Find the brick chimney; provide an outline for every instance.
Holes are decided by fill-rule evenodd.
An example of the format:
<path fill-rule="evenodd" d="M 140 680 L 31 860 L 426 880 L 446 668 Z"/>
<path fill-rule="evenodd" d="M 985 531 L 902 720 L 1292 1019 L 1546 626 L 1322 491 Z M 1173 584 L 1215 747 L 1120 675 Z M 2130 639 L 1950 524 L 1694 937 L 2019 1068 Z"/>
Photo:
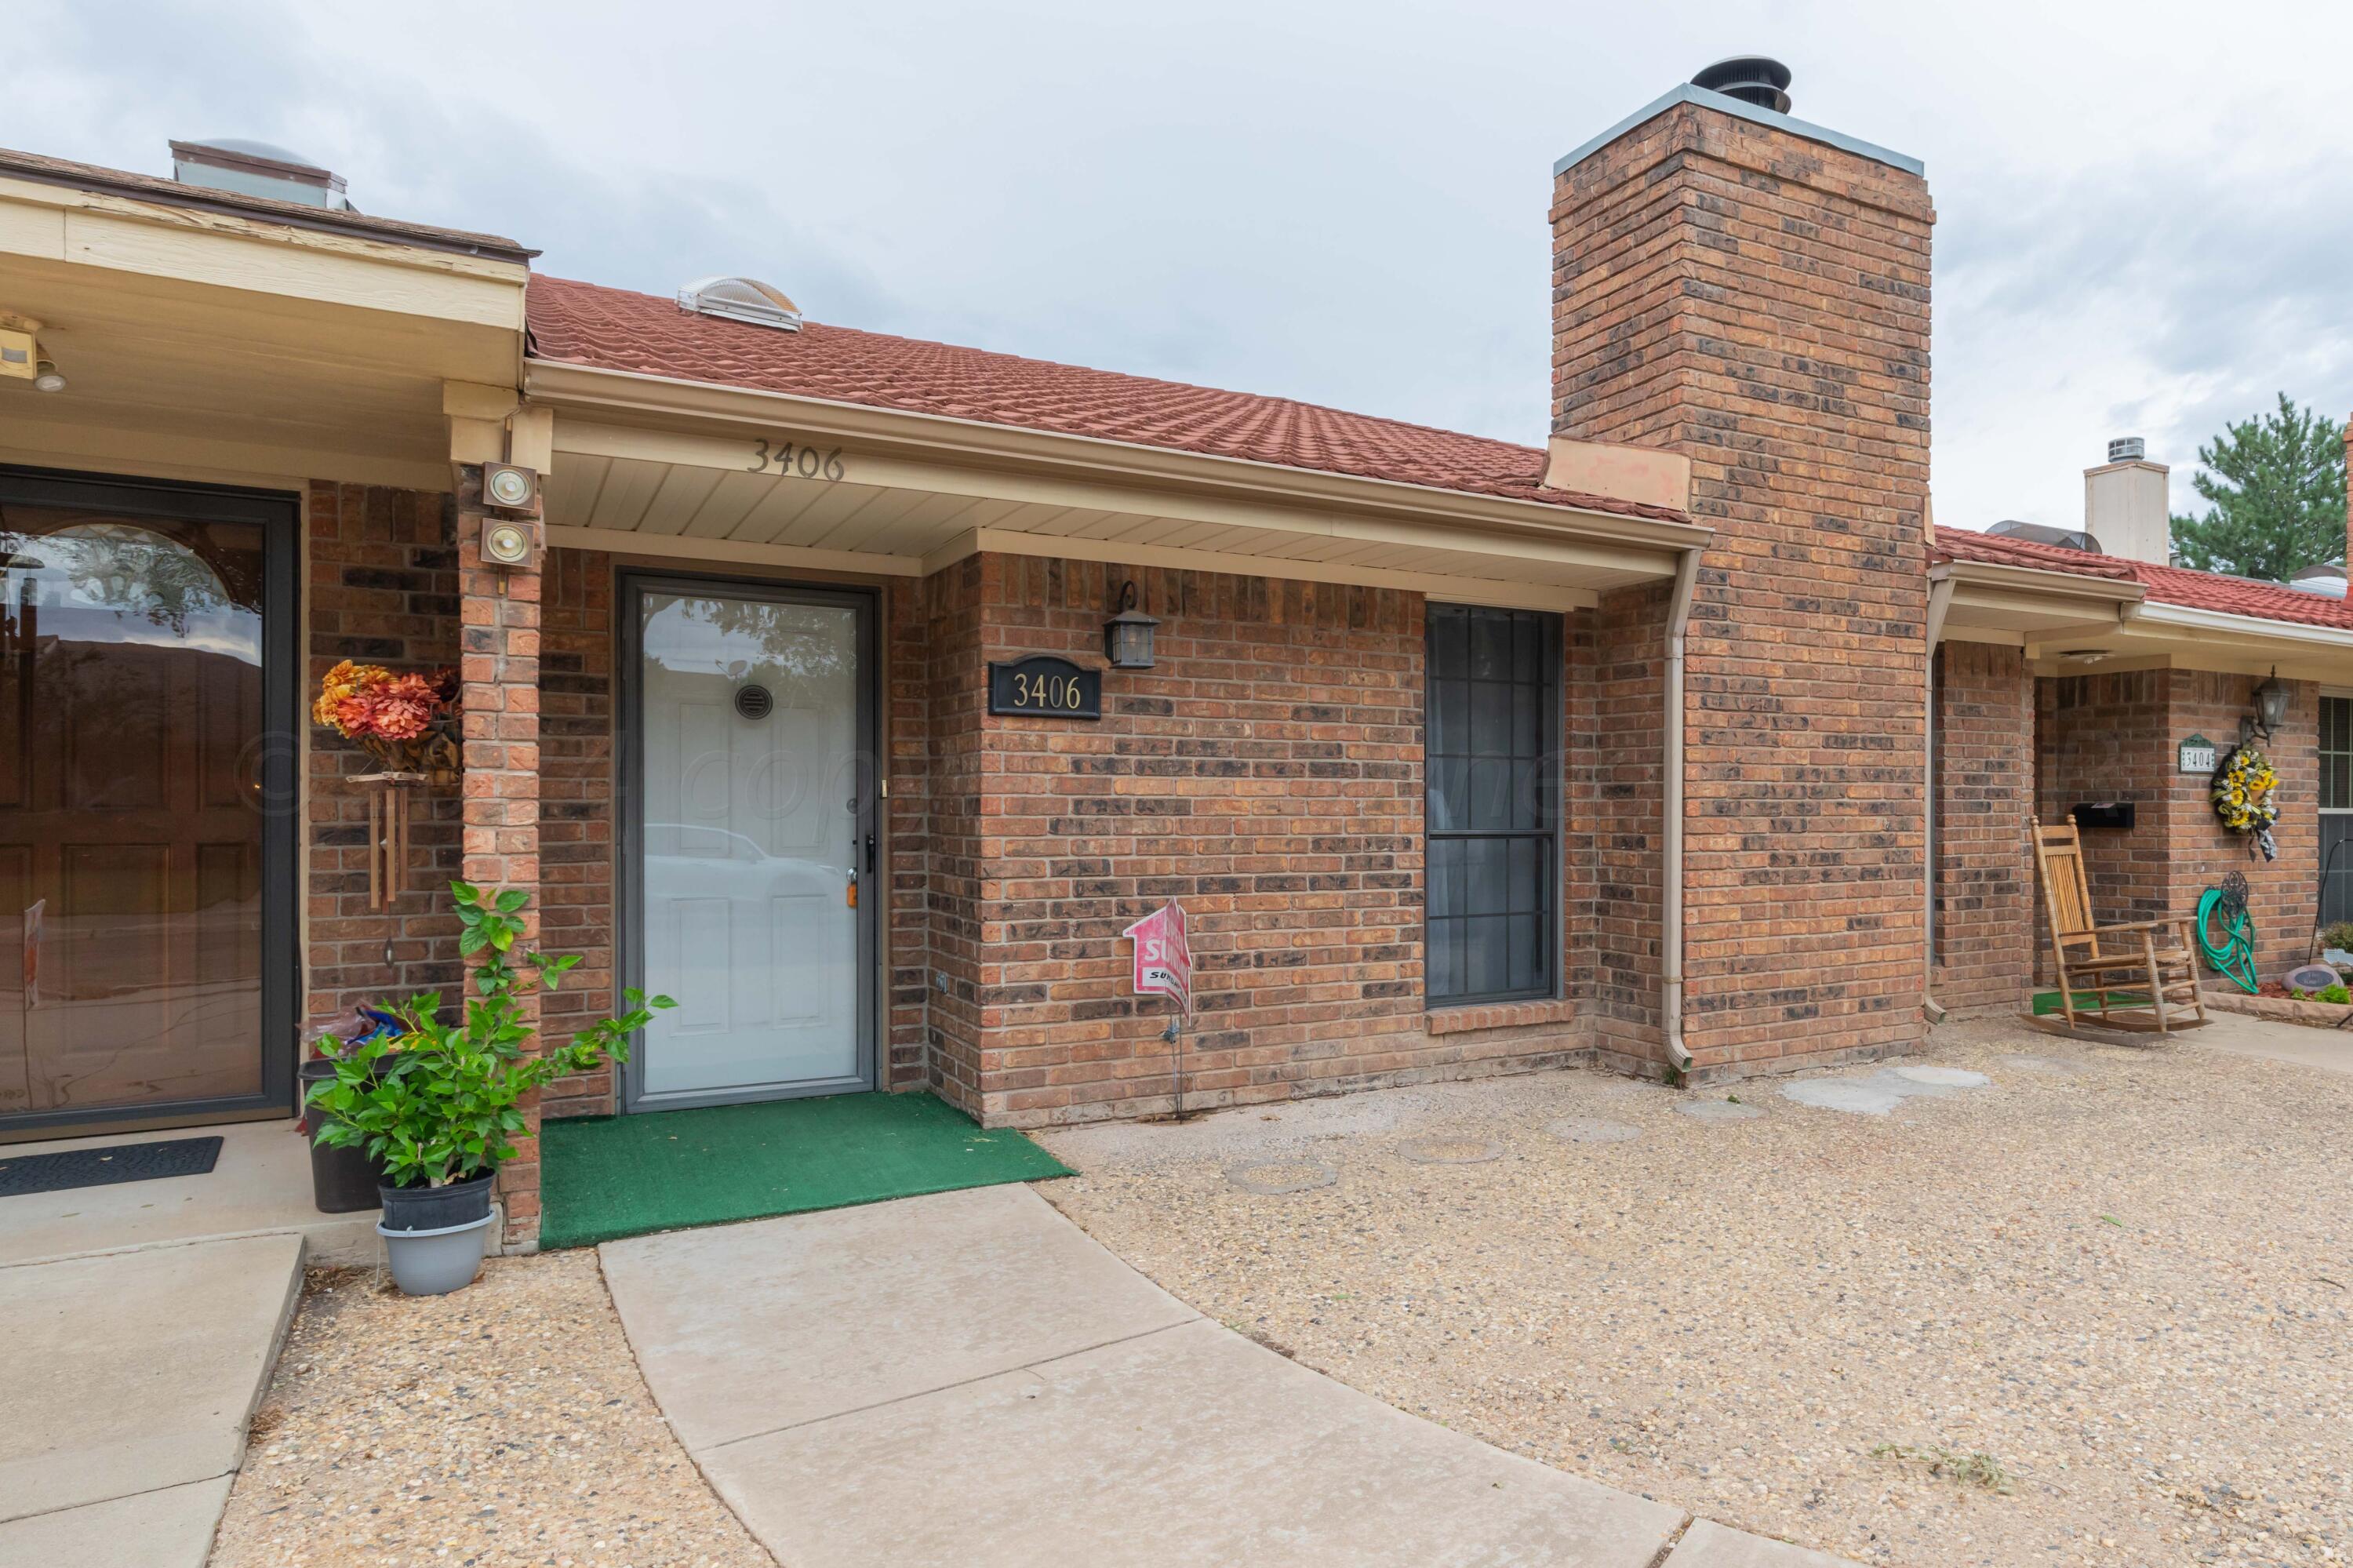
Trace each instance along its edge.
<path fill-rule="evenodd" d="M 1755 58 L 1722 62 L 1561 159 L 1555 167 L 1553 432 L 1562 438 L 1662 446 L 1690 458 L 1693 514 L 1717 531 L 1701 564 L 1686 641 L 1683 1030 L 1697 1077 L 1882 1054 L 1907 1047 L 1924 1033 L 1926 659 L 1931 202 L 1919 162 L 1789 116 L 1787 69 Z"/>

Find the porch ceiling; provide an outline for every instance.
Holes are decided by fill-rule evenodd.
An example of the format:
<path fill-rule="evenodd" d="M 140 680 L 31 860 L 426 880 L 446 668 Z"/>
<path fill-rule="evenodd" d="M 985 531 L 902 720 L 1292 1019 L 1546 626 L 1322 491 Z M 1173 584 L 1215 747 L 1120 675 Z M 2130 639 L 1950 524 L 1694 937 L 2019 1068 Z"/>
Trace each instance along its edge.
<path fill-rule="evenodd" d="M 2274 669 L 2284 678 L 2353 685 L 2353 636 L 2340 630 L 2213 612 L 2148 600 L 2140 583 L 1958 561 L 1931 571 L 1953 578 L 1954 590 L 1942 634 L 1947 640 L 1995 643 L 2020 648 L 2034 673 L 2048 676 L 2171 668 L 2261 675 Z"/>
<path fill-rule="evenodd" d="M 449 471 L 441 387 L 446 378 L 512 384 L 521 348 L 522 266 L 261 224 L 0 178 L 0 311 L 37 319 L 41 349 L 69 379 L 65 392 L 45 396 L 20 380 L 0 381 L 0 460 L 205 477 L 308 476 L 446 489 Z"/>
<path fill-rule="evenodd" d="M 717 561 L 731 559 L 895 575 L 926 574 L 976 550 L 1179 567 L 1411 589 L 1476 601 L 1562 609 L 1589 606 L 1601 590 L 1672 576 L 1677 546 L 1706 538 L 1699 528 L 1444 493 L 1442 506 L 1409 487 L 1390 485 L 1356 506 L 1335 495 L 1250 493 L 1250 471 L 1224 485 L 1071 469 L 1071 463 L 926 450 L 872 410 L 857 410 L 861 429 L 812 429 L 804 416 L 780 432 L 705 423 L 691 431 L 575 415 L 559 407 L 546 503 L 551 544 Z M 793 471 L 760 461 L 789 442 Z M 1277 469 L 1282 479 L 1329 480 Z"/>

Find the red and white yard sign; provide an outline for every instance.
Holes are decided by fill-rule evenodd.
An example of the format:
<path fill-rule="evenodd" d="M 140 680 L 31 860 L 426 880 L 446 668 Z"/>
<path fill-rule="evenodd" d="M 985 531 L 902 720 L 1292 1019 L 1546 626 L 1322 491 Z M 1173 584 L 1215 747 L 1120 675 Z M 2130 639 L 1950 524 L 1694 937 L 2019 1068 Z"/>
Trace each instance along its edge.
<path fill-rule="evenodd" d="M 1124 935 L 1134 940 L 1134 989 L 1140 994 L 1166 994 L 1176 1000 L 1181 1012 L 1189 1018 L 1192 961 L 1187 942 L 1184 911 L 1173 900 L 1124 930 Z"/>

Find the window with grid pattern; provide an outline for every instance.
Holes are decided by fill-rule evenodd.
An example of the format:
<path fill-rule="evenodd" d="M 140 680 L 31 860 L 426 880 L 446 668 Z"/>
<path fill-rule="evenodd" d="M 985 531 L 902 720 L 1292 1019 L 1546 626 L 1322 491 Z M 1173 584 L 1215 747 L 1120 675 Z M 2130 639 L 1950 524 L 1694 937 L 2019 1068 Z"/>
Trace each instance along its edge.
<path fill-rule="evenodd" d="M 2325 926 L 2353 918 L 2353 698 L 2323 694 L 2319 703 L 2318 749 L 2319 849 L 2323 869 L 2319 915 Z"/>
<path fill-rule="evenodd" d="M 1562 633 L 1558 616 L 1535 611 L 1432 604 L 1427 609 L 1426 773 L 1427 897 L 1425 944 L 1427 1001 L 1431 1006 L 1550 997 L 1556 993 L 1560 937 L 1557 918 Z"/>

